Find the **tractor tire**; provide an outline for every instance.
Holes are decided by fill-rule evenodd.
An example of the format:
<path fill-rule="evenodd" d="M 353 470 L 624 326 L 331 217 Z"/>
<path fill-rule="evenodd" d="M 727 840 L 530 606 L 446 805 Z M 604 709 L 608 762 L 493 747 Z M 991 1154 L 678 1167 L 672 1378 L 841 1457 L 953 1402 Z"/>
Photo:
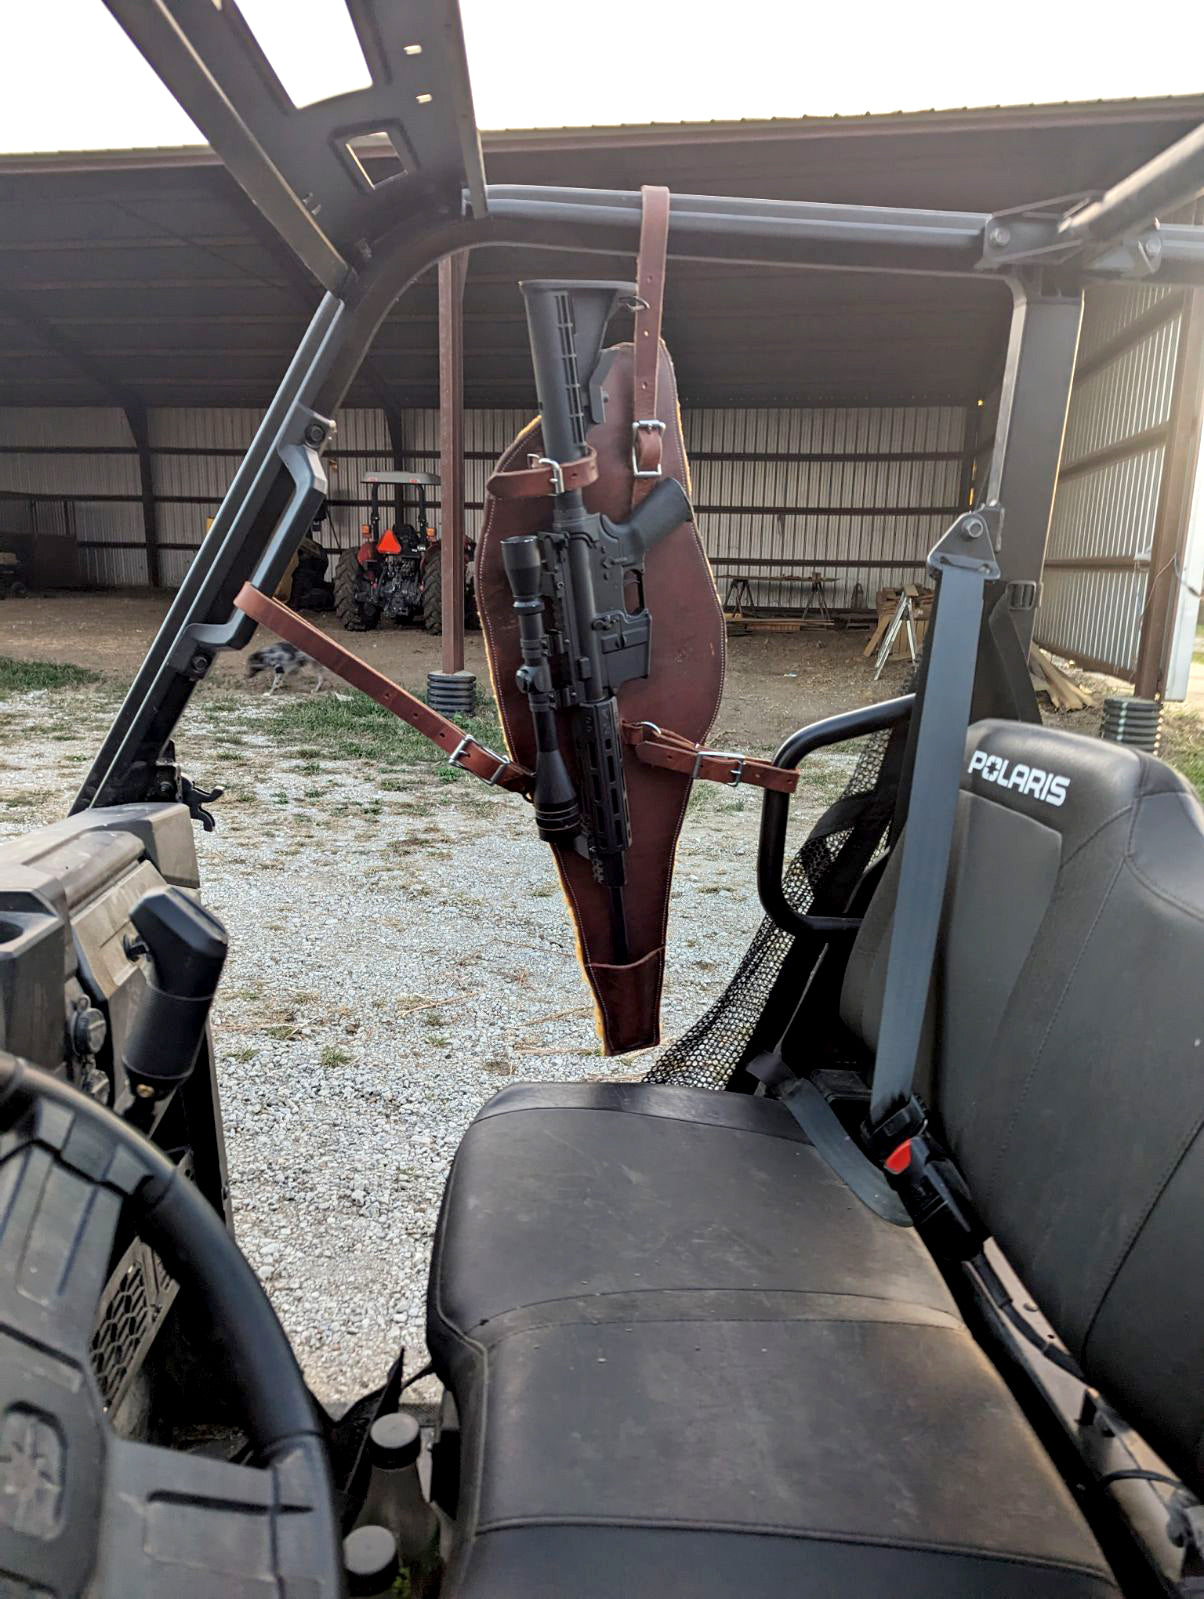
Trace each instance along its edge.
<path fill-rule="evenodd" d="M 422 570 L 423 579 L 422 592 L 422 625 L 427 634 L 442 635 L 442 600 L 441 547 L 439 541 L 428 544 Z"/>
<path fill-rule="evenodd" d="M 346 631 L 362 631 L 374 629 L 380 620 L 380 610 L 375 607 L 362 605 L 357 601 L 355 593 L 360 574 L 358 551 L 352 547 L 340 553 L 336 566 L 334 585 L 334 610 Z"/>
<path fill-rule="evenodd" d="M 423 569 L 422 621 L 425 632 L 441 636 L 442 630 L 441 547 L 438 541 L 429 545 Z M 464 610 L 464 624 L 466 630 L 478 629 L 480 625 L 475 596 L 475 586 L 470 572 L 466 580 Z"/>

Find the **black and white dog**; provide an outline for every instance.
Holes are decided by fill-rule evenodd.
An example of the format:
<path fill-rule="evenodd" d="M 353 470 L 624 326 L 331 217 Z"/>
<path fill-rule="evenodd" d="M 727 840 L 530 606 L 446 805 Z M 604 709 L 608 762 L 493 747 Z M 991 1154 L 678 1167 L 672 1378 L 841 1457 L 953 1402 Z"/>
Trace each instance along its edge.
<path fill-rule="evenodd" d="M 247 678 L 253 678 L 264 672 L 270 672 L 273 678 L 267 694 L 272 695 L 282 681 L 308 667 L 313 667 L 317 674 L 313 687 L 314 693 L 320 689 L 324 680 L 322 666 L 297 647 L 287 642 L 277 641 L 251 654 L 247 662 Z"/>

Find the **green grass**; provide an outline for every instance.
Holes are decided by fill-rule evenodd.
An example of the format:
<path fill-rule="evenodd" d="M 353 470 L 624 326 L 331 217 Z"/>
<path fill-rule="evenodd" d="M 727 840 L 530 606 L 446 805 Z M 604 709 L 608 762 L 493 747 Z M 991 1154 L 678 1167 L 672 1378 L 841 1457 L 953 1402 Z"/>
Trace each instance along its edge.
<path fill-rule="evenodd" d="M 77 688 L 101 682 L 102 674 L 94 670 L 70 664 L 18 660 L 0 655 L 0 695 L 35 691 Z"/>
<path fill-rule="evenodd" d="M 426 768 L 451 782 L 467 775 L 448 766 L 445 752 L 363 694 L 348 698 L 312 694 L 274 708 L 263 729 L 276 743 L 294 747 L 294 751 L 319 749 L 325 759 L 361 759 L 390 765 Z M 494 706 L 488 701 L 475 716 L 461 719 L 462 728 L 480 742 L 500 752 L 502 737 Z"/>
<path fill-rule="evenodd" d="M 1196 789 L 1204 800 L 1204 718 L 1187 711 L 1164 718 L 1160 753 L 1163 759 L 1176 768 Z"/>
<path fill-rule="evenodd" d="M 350 1053 L 335 1045 L 327 1044 L 321 1050 L 319 1056 L 319 1064 L 324 1068 L 336 1068 L 348 1063 L 352 1058 Z"/>

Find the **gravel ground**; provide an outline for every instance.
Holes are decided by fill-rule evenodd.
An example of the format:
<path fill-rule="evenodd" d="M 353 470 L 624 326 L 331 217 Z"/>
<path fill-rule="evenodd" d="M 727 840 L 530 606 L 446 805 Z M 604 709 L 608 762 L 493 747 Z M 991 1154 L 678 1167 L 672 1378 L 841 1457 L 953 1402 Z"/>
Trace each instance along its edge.
<path fill-rule="evenodd" d="M 403 1342 L 410 1372 L 422 1364 L 425 1285 L 430 1242 L 447 1169 L 464 1128 L 487 1098 L 507 1081 L 642 1077 L 648 1059 L 599 1057 L 589 1001 L 549 858 L 520 803 L 453 773 L 392 719 L 355 720 L 368 703 L 333 693 L 280 692 L 271 702 L 239 682 L 236 662 L 228 662 L 196 696 L 179 740 L 186 769 L 200 781 L 226 782 L 215 834 L 197 834 L 205 898 L 229 925 L 232 949 L 214 1020 L 238 1239 L 267 1286 L 314 1389 L 326 1402 L 345 1401 L 380 1381 Z M 0 701 L 0 837 L 62 817 L 163 607 L 154 596 L 71 596 L 16 602 L 0 607 L 0 656 L 95 664 L 106 674 L 100 684 L 12 693 Z M 708 1005 L 740 958 L 759 919 L 753 878 L 759 805 L 753 796 L 700 784 L 682 834 L 671 913 L 663 1034 L 673 1038 Z M 715 742 L 765 752 L 792 726 L 899 689 L 900 667 L 874 686 L 860 654 L 864 636 L 774 634 L 733 641 Z M 853 751 L 812 757 L 792 817 L 796 838 L 841 789 Z M 430 663 L 431 644 L 413 633 L 385 632 L 356 640 L 378 665 L 413 684 Z M 1092 710 L 1049 719 L 1094 733 L 1109 680 L 1073 673 L 1094 694 Z M 1173 727 L 1198 739 L 1197 706 L 1187 706 Z M 1204 778 L 1204 752 L 1187 749 Z"/>
<path fill-rule="evenodd" d="M 425 1284 L 431 1235 L 448 1166 L 464 1128 L 485 1100 L 508 1081 L 642 1077 L 646 1059 L 600 1059 L 586 990 L 547 853 L 515 800 L 379 745 L 372 758 L 325 753 L 276 726 L 281 699 L 225 690 L 200 693 L 181 742 L 188 770 L 203 781 L 218 773 L 228 784 L 215 834 L 197 834 L 205 898 L 230 927 L 231 953 L 214 1020 L 238 1240 L 265 1283 L 316 1393 L 326 1401 L 347 1400 L 380 1380 L 403 1342 L 409 1371 L 422 1364 Z M 705 1007 L 739 958 L 759 918 L 752 883 L 759 807 L 753 798 L 705 784 L 691 807 L 678 858 L 664 1009 L 664 1036 L 673 1037 Z M 0 702 L 0 836 L 61 817 L 117 701 L 104 684 L 15 694 Z M 795 824 L 805 826 L 841 788 L 849 755 L 811 761 Z"/>

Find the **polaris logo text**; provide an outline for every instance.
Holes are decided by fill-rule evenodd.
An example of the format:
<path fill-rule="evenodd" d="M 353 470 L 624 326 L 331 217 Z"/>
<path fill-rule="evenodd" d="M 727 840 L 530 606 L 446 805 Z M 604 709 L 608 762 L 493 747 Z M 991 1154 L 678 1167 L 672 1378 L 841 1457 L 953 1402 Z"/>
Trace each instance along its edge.
<path fill-rule="evenodd" d="M 1041 768 L 1018 762 L 1014 764 L 1007 759 L 978 750 L 972 756 L 968 770 L 971 774 L 978 773 L 986 780 L 1006 789 L 1015 790 L 1057 807 L 1063 806 L 1070 783 L 1070 777 L 1049 772 Z"/>

